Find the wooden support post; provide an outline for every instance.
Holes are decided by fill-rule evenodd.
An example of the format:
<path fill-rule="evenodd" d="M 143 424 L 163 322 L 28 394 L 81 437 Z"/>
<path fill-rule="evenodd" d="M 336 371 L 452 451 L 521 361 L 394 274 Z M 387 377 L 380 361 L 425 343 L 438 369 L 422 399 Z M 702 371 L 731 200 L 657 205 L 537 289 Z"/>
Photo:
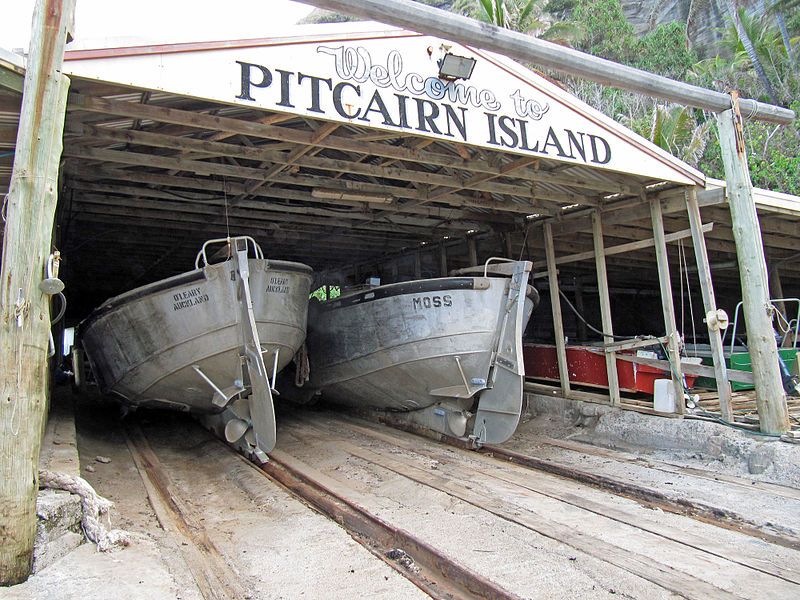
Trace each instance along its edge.
<path fill-rule="evenodd" d="M 581 278 L 577 277 L 574 280 L 574 291 L 575 305 L 578 311 L 582 315 L 586 315 L 583 294 L 583 284 Z M 577 325 L 578 331 L 578 336 L 580 340 L 587 341 L 588 337 L 586 324 L 582 320 L 578 319 Z"/>
<path fill-rule="evenodd" d="M 512 234 L 509 231 L 503 234 L 504 247 L 506 258 L 514 258 Z"/>
<path fill-rule="evenodd" d="M 692 187 L 686 191 L 686 202 L 694 250 L 705 311 L 707 315 L 717 310 L 710 268 L 699 206 L 697 200 L 696 188 Z M 733 416 L 731 402 L 731 389 L 729 383 L 720 330 L 708 328 L 709 337 L 722 417 L 725 421 L 733 422 Z"/>
<path fill-rule="evenodd" d="M 422 275 L 421 260 L 421 251 L 417 249 L 414 253 L 414 279 L 420 279 Z"/>
<path fill-rule="evenodd" d="M 36 526 L 36 500 L 38 489 L 38 463 L 47 407 L 48 363 L 47 359 L 50 322 L 50 298 L 39 289 L 50 253 L 58 184 L 58 174 L 69 80 L 60 72 L 67 35 L 72 26 L 75 0 L 39 0 L 36 4 L 12 176 L 8 198 L 2 257 L 0 304 L 3 313 L 0 322 L 0 532 L 0 586 L 23 582 L 30 574 Z"/>
<path fill-rule="evenodd" d="M 681 415 L 685 414 L 685 407 L 683 381 L 680 358 L 680 345 L 675 316 L 670 275 L 666 242 L 660 201 L 656 198 L 651 198 L 649 201 L 654 237 L 662 305 L 666 334 L 669 338 L 668 349 L 670 362 L 672 366 L 672 377 L 677 413 Z"/>
<path fill-rule="evenodd" d="M 554 246 L 551 224 L 547 221 L 544 225 L 544 236 L 550 294 L 558 365 L 561 389 L 564 396 L 568 397 L 571 391 L 570 386 L 568 366 L 566 352 L 566 346 L 562 318 L 557 270 L 556 270 Z"/>
<path fill-rule="evenodd" d="M 771 263 L 769 266 L 769 273 L 768 277 L 769 281 L 769 287 L 770 297 L 773 299 L 779 299 L 784 297 L 783 294 L 782 281 L 781 281 L 779 265 L 778 263 Z M 787 316 L 787 310 L 784 302 L 778 302 L 774 305 L 782 314 L 785 319 Z"/>
<path fill-rule="evenodd" d="M 399 261 L 396 259 L 391 262 L 391 271 L 392 283 L 399 281 Z"/>
<path fill-rule="evenodd" d="M 445 243 L 440 243 L 440 272 L 442 277 L 447 277 L 448 273 L 447 254 L 447 249 Z"/>
<path fill-rule="evenodd" d="M 612 335 L 604 336 L 604 343 L 613 343 L 613 325 L 612 321 L 609 290 L 603 240 L 602 218 L 600 212 L 595 210 L 592 214 L 592 228 L 598 288 L 600 304 L 602 328 L 603 332 Z M 609 397 L 613 406 L 618 406 L 620 402 L 620 394 L 618 376 L 616 365 L 616 354 L 608 351 L 605 356 L 609 388 Z"/>
<path fill-rule="evenodd" d="M 732 94 L 734 107 L 717 116 L 721 152 L 725 170 L 730 212 L 741 281 L 743 309 L 746 325 L 748 350 L 750 355 L 756 391 L 756 399 L 761 431 L 772 434 L 780 434 L 790 429 L 786 399 L 779 368 L 777 348 L 772 325 L 772 308 L 769 300 L 767 272 L 760 227 L 754 201 L 744 142 L 742 120 L 736 95 Z"/>
<path fill-rule="evenodd" d="M 471 237 L 467 237 L 468 252 L 469 262 L 469 266 L 478 266 L 477 249 L 477 244 L 475 238 L 470 236 Z"/>

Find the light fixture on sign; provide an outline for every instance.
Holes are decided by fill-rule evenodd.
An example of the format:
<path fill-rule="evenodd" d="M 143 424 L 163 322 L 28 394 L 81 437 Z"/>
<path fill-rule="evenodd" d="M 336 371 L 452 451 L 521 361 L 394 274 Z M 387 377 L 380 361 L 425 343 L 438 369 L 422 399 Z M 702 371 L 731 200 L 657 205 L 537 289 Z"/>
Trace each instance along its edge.
<path fill-rule="evenodd" d="M 388 194 L 374 194 L 363 192 L 321 188 L 314 188 L 311 193 L 312 197 L 322 199 L 351 201 L 373 203 L 384 204 L 388 204 L 393 201 L 393 197 Z"/>
<path fill-rule="evenodd" d="M 448 52 L 438 61 L 439 71 L 439 78 L 444 80 L 453 81 L 457 79 L 462 79 L 466 80 L 470 78 L 476 63 L 476 59 L 455 55 Z"/>

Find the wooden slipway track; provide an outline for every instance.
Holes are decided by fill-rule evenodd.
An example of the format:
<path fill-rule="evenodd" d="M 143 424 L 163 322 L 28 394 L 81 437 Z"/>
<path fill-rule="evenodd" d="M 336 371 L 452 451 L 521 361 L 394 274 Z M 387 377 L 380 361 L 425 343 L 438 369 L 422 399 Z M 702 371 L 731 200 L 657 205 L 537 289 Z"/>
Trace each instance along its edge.
<path fill-rule="evenodd" d="M 276 484 L 340 525 L 380 566 L 374 576 L 390 581 L 384 570 L 390 567 L 417 588 L 369 591 L 355 581 L 349 596 L 417 597 L 416 593 L 437 598 L 557 598 L 625 596 L 640 598 L 800 598 L 800 542 L 793 528 L 752 519 L 703 501 L 673 497 L 641 484 L 502 450 L 469 451 L 375 424 L 325 413 L 297 412 L 281 418 L 278 445 L 267 465 L 256 467 L 187 421 L 125 425 L 127 443 L 160 523 L 173 536 L 203 598 L 286 598 L 250 572 L 255 566 L 243 564 L 201 513 L 203 498 L 188 497 L 188 482 L 213 475 L 223 461 L 241 471 L 236 484 L 257 501 L 273 497 Z M 661 464 L 652 468 L 730 486 L 731 493 L 752 492 L 749 482 L 729 477 L 720 480 L 705 472 Z M 800 494 L 790 488 L 760 484 L 754 492 L 800 511 Z M 551 441 L 607 461 L 636 460 L 627 455 Z M 335 597 L 334 590 L 306 589 L 305 597 Z M 191 430 L 192 445 L 168 446 L 169 440 L 187 439 L 186 428 Z M 317 551 L 313 537 L 302 544 L 309 558 Z M 256 518 L 277 518 L 262 510 Z M 269 569 L 269 556 L 259 567 Z M 291 527 L 284 514 L 281 525 Z"/>

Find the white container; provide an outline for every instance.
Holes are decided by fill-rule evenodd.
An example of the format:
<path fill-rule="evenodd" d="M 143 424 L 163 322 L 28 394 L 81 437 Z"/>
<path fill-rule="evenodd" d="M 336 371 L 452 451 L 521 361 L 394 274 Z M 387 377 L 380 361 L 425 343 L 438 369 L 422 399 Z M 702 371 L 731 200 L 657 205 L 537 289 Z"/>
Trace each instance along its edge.
<path fill-rule="evenodd" d="M 676 413 L 675 390 L 671 379 L 657 379 L 654 383 L 654 410 L 658 412 L 667 413 Z"/>

